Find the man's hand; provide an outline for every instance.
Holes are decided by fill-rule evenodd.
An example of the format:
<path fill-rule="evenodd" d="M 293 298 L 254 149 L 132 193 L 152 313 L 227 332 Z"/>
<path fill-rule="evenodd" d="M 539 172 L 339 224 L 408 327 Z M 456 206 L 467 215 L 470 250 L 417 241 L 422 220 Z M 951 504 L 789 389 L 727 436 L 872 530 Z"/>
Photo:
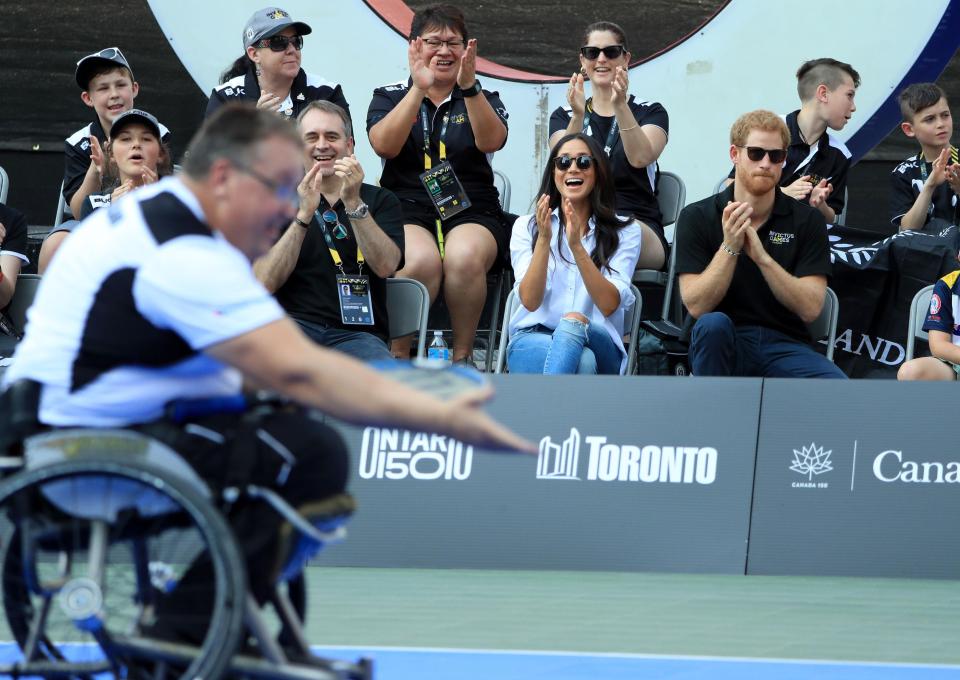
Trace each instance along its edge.
<path fill-rule="evenodd" d="M 538 233 L 537 240 L 543 240 L 548 246 L 552 235 L 552 213 L 549 202 L 549 196 L 543 193 L 537 201 L 536 210 L 536 220 Z"/>
<path fill-rule="evenodd" d="M 743 252 L 753 261 L 759 266 L 766 262 L 770 257 L 763 247 L 763 245 L 755 229 L 751 228 L 747 228 L 743 230 L 744 239 L 743 242 Z"/>
<path fill-rule="evenodd" d="M 472 87 L 476 81 L 476 71 L 477 39 L 469 39 L 467 43 L 465 51 L 460 61 L 460 65 L 457 78 L 457 83 L 461 89 L 466 89 Z"/>
<path fill-rule="evenodd" d="M 493 395 L 493 388 L 488 385 L 455 397 L 449 404 L 449 420 L 451 432 L 456 439 L 484 448 L 496 450 L 521 452 L 535 455 L 538 451 L 533 443 L 519 436 L 487 415 L 481 408 Z"/>
<path fill-rule="evenodd" d="M 320 172 L 320 162 L 316 161 L 312 167 L 308 170 L 298 186 L 299 206 L 297 218 L 304 222 L 309 224 L 319 206 L 322 194 L 321 193 L 320 186 L 323 178 Z"/>
<path fill-rule="evenodd" d="M 435 75 L 430 69 L 429 65 L 423 56 L 423 43 L 422 38 L 418 37 L 410 41 L 408 49 L 408 60 L 410 73 L 413 85 L 419 89 L 425 92 L 431 87 L 434 81 Z"/>
<path fill-rule="evenodd" d="M 826 179 L 822 179 L 812 190 L 810 194 L 809 204 L 811 207 L 818 208 L 831 194 L 833 190 L 832 184 L 829 184 Z"/>
<path fill-rule="evenodd" d="M 282 103 L 282 100 L 279 96 L 269 92 L 262 92 L 262 93 L 256 104 L 256 108 L 276 112 L 278 112 Z"/>
<path fill-rule="evenodd" d="M 338 159 L 334 163 L 334 174 L 342 180 L 340 196 L 345 207 L 349 210 L 355 210 L 361 202 L 359 190 L 364 177 L 364 172 L 355 154 Z"/>
<path fill-rule="evenodd" d="M 803 175 L 788 186 L 782 188 L 783 193 L 797 200 L 801 201 L 806 200 L 814 188 L 810 175 Z"/>
<path fill-rule="evenodd" d="M 747 231 L 753 231 L 750 218 L 754 209 L 749 203 L 730 201 L 724 209 L 722 216 L 722 226 L 724 237 L 724 244 L 732 251 L 739 252 L 743 249 L 745 236 Z"/>

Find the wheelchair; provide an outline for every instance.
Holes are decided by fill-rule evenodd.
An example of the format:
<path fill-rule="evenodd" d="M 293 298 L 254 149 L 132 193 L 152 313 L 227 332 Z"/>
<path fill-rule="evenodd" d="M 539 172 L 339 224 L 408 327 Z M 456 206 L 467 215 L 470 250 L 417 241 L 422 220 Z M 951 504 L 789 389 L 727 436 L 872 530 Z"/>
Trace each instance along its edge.
<path fill-rule="evenodd" d="M 341 538 L 353 501 L 345 495 L 317 514 L 306 518 L 269 490 L 252 486 L 224 490 L 224 496 L 250 493 L 284 516 L 295 538 L 284 556 L 282 576 L 269 600 L 272 615 L 248 591 L 245 564 L 233 534 L 217 505 L 226 499 L 213 498 L 210 489 L 177 453 L 158 441 L 130 430 L 52 430 L 25 438 L 21 450 L 0 459 L 0 585 L 3 615 L 0 638 L 15 641 L 20 658 L 0 664 L 0 676 L 59 678 L 244 678 L 320 680 L 371 680 L 373 662 L 322 659 L 311 654 L 302 625 L 305 602 L 302 569 L 322 545 Z M 189 607 L 168 606 L 173 599 Z"/>

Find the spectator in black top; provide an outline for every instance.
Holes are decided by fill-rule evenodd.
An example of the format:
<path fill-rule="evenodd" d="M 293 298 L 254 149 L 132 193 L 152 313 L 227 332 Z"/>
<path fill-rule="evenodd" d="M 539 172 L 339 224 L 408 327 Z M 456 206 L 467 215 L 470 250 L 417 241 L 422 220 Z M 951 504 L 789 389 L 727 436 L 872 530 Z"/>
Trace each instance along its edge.
<path fill-rule="evenodd" d="M 957 205 L 960 192 L 960 168 L 958 164 L 957 149 L 950 144 L 953 123 L 948 101 L 942 89 L 933 83 L 917 83 L 909 86 L 900 93 L 899 100 L 903 121 L 900 126 L 906 136 L 917 139 L 921 147 L 921 152 L 898 165 L 891 174 L 891 222 L 902 230 L 927 228 L 936 231 L 958 222 Z"/>
<path fill-rule="evenodd" d="M 483 90 L 476 76 L 477 40 L 469 38 L 462 11 L 455 7 L 437 4 L 417 12 L 413 18 L 408 49 L 410 80 L 375 89 L 366 119 L 371 147 L 386 161 L 380 183 L 398 196 L 405 214 L 405 267 L 397 274 L 424 282 L 434 300 L 442 284 L 453 330 L 453 361 L 470 361 L 476 329 L 486 298 L 486 274 L 507 249 L 508 237 L 488 155 L 502 148 L 507 138 L 507 113 L 497 93 Z M 419 176 L 428 169 L 436 169 L 448 160 L 470 203 L 470 207 L 442 220 Z M 406 355 L 410 343 L 393 345 L 395 354 Z"/>
<path fill-rule="evenodd" d="M 805 62 L 797 71 L 797 91 L 802 104 L 801 109 L 790 113 L 785 118 L 791 137 L 780 181 L 784 193 L 817 209 L 822 213 L 827 223 L 833 224 L 844 208 L 847 177 L 850 165 L 851 153 L 844 143 L 828 130 L 842 130 L 856 109 L 854 99 L 861 77 L 849 64 L 829 58 L 821 58 Z M 733 179 L 734 169 L 729 176 Z"/>
<path fill-rule="evenodd" d="M 275 111 L 287 117 L 296 117 L 309 102 L 319 100 L 331 101 L 349 110 L 340 86 L 313 74 L 306 73 L 301 67 L 303 37 L 313 31 L 306 23 L 293 21 L 287 12 L 277 7 L 267 7 L 254 12 L 243 29 L 242 39 L 245 52 L 222 74 L 221 83 L 211 93 L 205 114 L 207 118 L 225 103 L 233 101 L 247 101 L 256 103 L 257 107 Z"/>
<path fill-rule="evenodd" d="M 694 375 L 713 376 L 809 377 L 844 378 L 842 371 L 812 348 L 806 324 L 816 319 L 822 310 L 831 263 L 824 219 L 820 212 L 786 196 L 777 186 L 790 137 L 784 121 L 772 112 L 760 110 L 744 114 L 732 125 L 729 155 L 736 169 L 735 182 L 724 191 L 688 206 L 680 213 L 677 228 L 677 269 L 682 300 L 695 319 L 689 355 Z"/>
<path fill-rule="evenodd" d="M 73 216 L 79 216 L 85 197 L 100 190 L 103 168 L 103 158 L 102 147 L 108 138 L 114 120 L 124 112 L 131 109 L 139 92 L 139 85 L 134 79 L 131 67 L 118 47 L 110 47 L 82 58 L 77 64 L 75 78 L 81 90 L 81 100 L 96 113 L 94 120 L 88 125 L 78 130 L 65 140 L 65 166 L 63 194 Z M 169 142 L 170 131 L 161 125 L 161 135 L 164 142 Z"/>
<path fill-rule="evenodd" d="M 667 247 L 656 192 L 659 171 L 657 161 L 668 142 L 668 114 L 658 102 L 638 101 L 628 93 L 628 71 L 630 59 L 625 33 L 616 23 L 598 22 L 587 27 L 580 52 L 581 71 L 572 75 L 567 92 L 568 105 L 555 109 L 550 120 L 550 144 L 552 148 L 564 135 L 582 132 L 597 139 L 610 158 L 616 190 L 617 213 L 635 218 L 643 227 L 643 244 L 638 267 L 645 269 L 660 269 L 665 265 Z M 592 96 L 585 100 L 584 80 L 591 82 Z"/>
<path fill-rule="evenodd" d="M 388 318 L 386 306 L 386 279 L 393 275 L 403 260 L 403 216 L 398 199 L 388 190 L 364 183 L 364 171 L 354 155 L 351 119 L 344 109 L 330 102 L 319 101 L 310 103 L 299 115 L 298 127 L 304 143 L 304 167 L 307 173 L 298 188 L 299 202 L 297 216 L 277 243 L 254 265 L 255 276 L 275 295 L 284 309 L 313 341 L 363 360 L 390 359 Z M 344 285 L 352 298 L 342 294 Z"/>
<path fill-rule="evenodd" d="M 6 307 L 14 295 L 17 279 L 23 265 L 29 264 L 29 259 L 26 254 L 28 234 L 27 223 L 23 214 L 12 208 L 0 203 L 0 310 Z M 22 332 L 23 328 L 16 331 Z"/>

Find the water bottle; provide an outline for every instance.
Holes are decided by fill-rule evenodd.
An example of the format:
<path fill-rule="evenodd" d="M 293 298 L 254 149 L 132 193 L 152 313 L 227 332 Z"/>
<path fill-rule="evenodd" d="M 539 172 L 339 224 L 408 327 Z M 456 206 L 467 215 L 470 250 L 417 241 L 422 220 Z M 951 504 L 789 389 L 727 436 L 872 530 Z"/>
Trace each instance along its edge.
<path fill-rule="evenodd" d="M 449 363 L 450 361 L 450 354 L 448 346 L 443 337 L 442 331 L 437 330 L 433 332 L 433 337 L 429 345 L 427 355 L 429 359 L 438 360 Z"/>

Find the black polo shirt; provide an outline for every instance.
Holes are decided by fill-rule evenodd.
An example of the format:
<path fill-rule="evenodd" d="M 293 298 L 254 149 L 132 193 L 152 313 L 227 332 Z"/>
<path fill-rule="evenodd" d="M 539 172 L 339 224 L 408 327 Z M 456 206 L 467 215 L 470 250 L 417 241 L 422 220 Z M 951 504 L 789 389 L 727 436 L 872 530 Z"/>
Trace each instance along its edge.
<path fill-rule="evenodd" d="M 64 160 L 65 164 L 63 194 L 68 205 L 81 185 L 90 165 L 91 156 L 89 136 L 96 136 L 102 149 L 107 140 L 107 134 L 103 129 L 98 117 L 95 117 L 92 123 L 78 130 L 65 140 Z M 168 128 L 160 123 L 161 142 L 169 144 L 171 136 Z"/>
<path fill-rule="evenodd" d="M 804 141 L 797 120 L 799 110 L 784 116 L 791 138 L 779 183 L 781 187 L 788 186 L 804 175 L 812 175 L 826 180 L 834 187 L 826 202 L 838 216 L 844 209 L 847 178 L 852 154 L 843 142 L 828 130 L 818 139 L 815 149 Z M 727 176 L 732 179 L 736 176 L 734 167 Z"/>
<path fill-rule="evenodd" d="M 627 159 L 619 133 L 613 142 L 610 154 L 611 168 L 615 183 L 617 213 L 631 215 L 649 225 L 662 228 L 663 220 L 656 197 L 656 188 L 659 177 L 659 168 L 656 162 L 643 168 L 634 168 Z M 662 105 L 656 102 L 638 102 L 631 94 L 628 104 L 639 126 L 656 125 L 668 135 L 669 127 L 668 114 Z M 616 117 L 600 116 L 591 111 L 588 130 L 584 133 L 595 138 L 603 147 Z M 567 105 L 556 109 L 551 116 L 549 130 L 551 137 L 555 132 L 566 130 L 572 115 L 572 109 Z"/>
<path fill-rule="evenodd" d="M 349 114 L 349 107 L 339 84 L 333 83 L 313 74 L 308 74 L 301 67 L 293 82 L 289 96 L 293 108 L 283 113 L 295 119 L 306 105 L 312 101 L 321 100 L 329 101 L 343 107 Z M 210 95 L 204 118 L 209 116 L 227 102 L 243 101 L 257 103 L 262 93 L 252 65 L 248 65 L 244 74 L 237 76 L 214 88 Z"/>
<path fill-rule="evenodd" d="M 25 264 L 30 263 L 27 255 L 28 233 L 28 228 L 25 216 L 21 212 L 0 203 L 0 221 L 4 226 L 6 234 L 0 243 L 0 255 L 9 255 L 19 258 Z"/>
<path fill-rule="evenodd" d="M 775 261 L 789 273 L 797 277 L 816 275 L 830 276 L 831 270 L 830 253 L 824 217 L 820 212 L 788 197 L 777 188 L 771 217 L 757 232 L 765 249 Z M 786 334 L 800 341 L 810 342 L 811 338 L 804 322 L 776 299 L 759 268 L 744 252 L 737 256 L 737 264 L 727 293 L 714 310 L 728 315 L 736 326 L 763 326 Z M 676 270 L 678 274 L 690 273 L 699 274 L 707 268 L 723 242 L 722 213 L 727 203 L 733 199 L 734 187 L 732 183 L 725 191 L 689 205 L 680 214 L 677 225 L 677 253 Z"/>
<path fill-rule="evenodd" d="M 932 171 L 932 162 L 924 161 L 922 151 L 915 156 L 902 162 L 892 171 L 891 178 L 890 209 L 891 223 L 899 228 L 903 216 L 912 208 L 924 185 L 924 169 L 928 178 Z M 929 223 L 932 218 L 942 219 L 951 224 L 958 224 L 957 207 L 958 199 L 948 182 L 944 182 L 934 189 L 930 205 L 923 224 Z"/>
<path fill-rule="evenodd" d="M 493 172 L 488 155 L 478 150 L 461 91 L 456 84 L 451 94 L 438 108 L 427 96 L 423 100 L 429 116 L 430 146 L 433 166 L 439 164 L 439 140 L 445 114 L 449 112 L 450 116 L 445 139 L 447 157 L 471 202 L 478 208 L 499 208 L 499 196 L 493 182 Z M 419 110 L 416 119 L 412 121 L 410 133 L 398 155 L 385 161 L 380 184 L 394 192 L 399 199 L 414 201 L 433 209 L 433 205 L 418 177 L 425 171 L 422 117 Z M 412 80 L 376 88 L 367 113 L 367 131 L 394 109 L 407 93 Z M 498 93 L 482 90 L 483 94 L 506 127 L 508 115 Z"/>
<path fill-rule="evenodd" d="M 337 270 L 324 238 L 319 217 L 315 214 L 303 243 L 294 270 L 276 293 L 276 297 L 290 317 L 345 330 L 369 332 L 387 341 L 389 337 L 389 326 L 386 305 L 386 283 L 365 263 L 362 272 L 370 276 L 374 322 L 373 326 L 342 323 L 336 280 Z M 404 238 L 403 215 L 398 198 L 390 191 L 362 183 L 360 192 L 361 200 L 369 206 L 370 213 L 377 224 L 400 249 L 401 259 L 398 269 L 403 267 Z M 342 202 L 338 201 L 334 207 L 341 223 L 347 229 L 347 237 L 341 240 L 334 239 L 345 273 L 354 274 L 358 273 L 357 246 L 353 229 Z M 323 198 L 317 211 L 322 212 L 330 207 Z"/>

